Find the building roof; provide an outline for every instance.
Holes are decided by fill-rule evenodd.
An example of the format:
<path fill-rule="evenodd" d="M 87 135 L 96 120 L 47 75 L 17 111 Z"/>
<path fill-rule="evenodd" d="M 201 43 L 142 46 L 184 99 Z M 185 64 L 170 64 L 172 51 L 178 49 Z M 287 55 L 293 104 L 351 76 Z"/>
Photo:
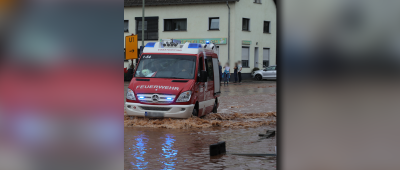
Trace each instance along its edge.
<path fill-rule="evenodd" d="M 175 5 L 192 4 L 196 4 L 213 3 L 226 3 L 227 1 L 232 2 L 236 2 L 240 0 L 145 0 L 145 6 L 149 6 L 166 5 Z M 142 0 L 124 0 L 124 7 L 131 7 L 138 6 L 142 6 Z"/>

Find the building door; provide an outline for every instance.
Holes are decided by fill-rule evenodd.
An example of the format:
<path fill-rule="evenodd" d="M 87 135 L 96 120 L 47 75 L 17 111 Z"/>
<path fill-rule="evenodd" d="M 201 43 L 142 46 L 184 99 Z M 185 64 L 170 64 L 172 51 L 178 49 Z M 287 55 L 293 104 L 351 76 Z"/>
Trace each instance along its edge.
<path fill-rule="evenodd" d="M 255 47 L 254 58 L 254 67 L 255 67 L 259 68 L 258 63 L 258 47 Z"/>

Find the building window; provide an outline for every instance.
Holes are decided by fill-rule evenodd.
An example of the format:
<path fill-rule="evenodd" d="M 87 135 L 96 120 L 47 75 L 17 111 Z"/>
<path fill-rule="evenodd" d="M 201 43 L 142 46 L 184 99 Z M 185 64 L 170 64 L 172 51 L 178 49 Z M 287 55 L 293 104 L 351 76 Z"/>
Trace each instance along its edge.
<path fill-rule="evenodd" d="M 254 4 L 255 3 L 261 4 L 261 0 L 254 0 Z"/>
<path fill-rule="evenodd" d="M 124 20 L 124 32 L 129 32 L 129 28 L 128 30 L 129 26 L 129 21 L 128 20 Z"/>
<path fill-rule="evenodd" d="M 245 31 L 250 31 L 250 19 L 246 18 L 243 18 L 242 23 L 242 30 Z"/>
<path fill-rule="evenodd" d="M 143 25 L 144 27 L 144 40 L 158 40 L 158 17 L 145 17 L 145 20 Z M 142 18 L 140 17 L 136 17 L 136 33 L 138 36 L 138 40 L 142 40 Z"/>
<path fill-rule="evenodd" d="M 218 17 L 216 18 L 209 18 L 209 30 L 219 30 L 219 18 Z"/>
<path fill-rule="evenodd" d="M 268 67 L 269 65 L 269 61 L 270 49 L 268 48 L 264 48 L 263 51 L 263 67 Z"/>
<path fill-rule="evenodd" d="M 186 31 L 187 29 L 187 19 L 164 19 L 164 31 Z"/>
<path fill-rule="evenodd" d="M 146 32 L 147 28 L 147 21 L 144 21 L 144 26 L 143 28 L 142 21 L 138 21 L 138 31 L 142 31 L 142 27 Z"/>
<path fill-rule="evenodd" d="M 270 21 L 264 21 L 264 25 L 263 32 L 266 33 L 270 33 Z"/>
<path fill-rule="evenodd" d="M 242 67 L 249 67 L 249 47 L 242 47 Z"/>
<path fill-rule="evenodd" d="M 212 81 L 214 80 L 214 74 L 213 69 L 212 58 L 211 56 L 207 56 L 207 59 L 205 59 L 206 66 L 206 70 L 208 74 L 208 79 Z"/>
<path fill-rule="evenodd" d="M 264 69 L 266 67 L 268 67 L 269 63 L 269 61 L 267 60 L 263 60 L 263 65 Z"/>

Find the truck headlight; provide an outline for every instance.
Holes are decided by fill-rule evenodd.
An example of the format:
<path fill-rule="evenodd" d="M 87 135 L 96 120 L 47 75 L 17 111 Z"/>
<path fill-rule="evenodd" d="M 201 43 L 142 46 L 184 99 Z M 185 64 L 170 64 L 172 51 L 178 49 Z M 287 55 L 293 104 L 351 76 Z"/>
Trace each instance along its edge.
<path fill-rule="evenodd" d="M 135 95 L 133 91 L 134 90 L 132 90 L 128 88 L 127 92 L 126 97 L 128 100 L 136 100 Z"/>
<path fill-rule="evenodd" d="M 191 97 L 191 93 L 193 92 L 190 91 L 184 91 L 186 92 L 182 92 L 176 101 L 177 102 L 188 102 L 189 101 Z"/>

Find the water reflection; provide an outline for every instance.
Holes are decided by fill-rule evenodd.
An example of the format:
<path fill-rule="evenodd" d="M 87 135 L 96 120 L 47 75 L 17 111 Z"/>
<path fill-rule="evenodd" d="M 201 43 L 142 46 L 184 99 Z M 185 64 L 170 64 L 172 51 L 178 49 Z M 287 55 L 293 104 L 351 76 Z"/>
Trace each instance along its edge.
<path fill-rule="evenodd" d="M 147 149 L 146 148 L 147 142 L 150 140 L 143 134 L 136 136 L 135 137 L 136 144 L 134 146 L 133 144 L 132 153 L 134 154 L 132 154 L 135 159 L 136 162 L 131 162 L 131 163 L 135 168 L 136 169 L 144 169 L 148 168 L 146 167 L 148 163 L 149 162 L 145 161 L 144 154 L 145 154 Z"/>
<path fill-rule="evenodd" d="M 162 150 L 163 152 L 159 154 L 161 155 L 163 159 L 159 160 L 162 164 L 163 162 L 162 169 L 175 169 L 174 166 L 175 166 L 177 162 L 175 161 L 177 160 L 176 156 L 178 152 L 178 150 L 175 150 L 173 149 L 174 143 L 176 140 L 172 138 L 176 136 L 174 136 L 170 134 L 166 134 L 165 137 L 161 137 L 161 139 L 165 139 L 165 141 L 162 145 Z"/>

